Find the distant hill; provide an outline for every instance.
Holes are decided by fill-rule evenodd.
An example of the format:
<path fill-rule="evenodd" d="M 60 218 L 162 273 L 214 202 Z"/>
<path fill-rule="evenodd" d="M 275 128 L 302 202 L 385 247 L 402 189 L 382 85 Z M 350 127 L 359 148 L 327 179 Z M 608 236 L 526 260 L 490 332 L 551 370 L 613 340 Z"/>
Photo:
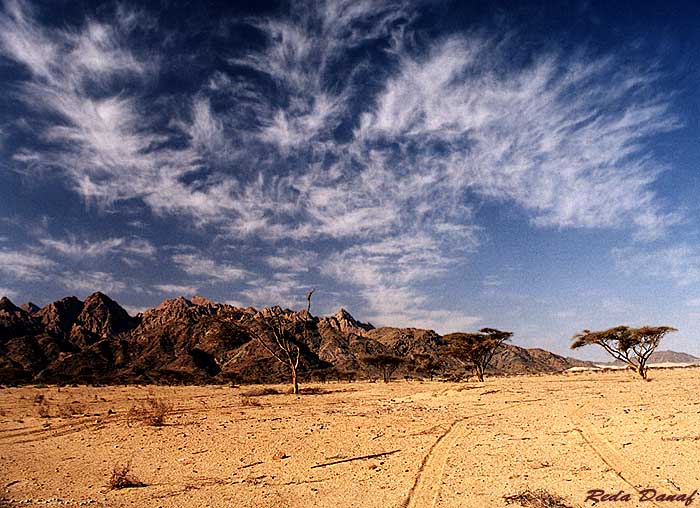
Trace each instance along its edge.
<path fill-rule="evenodd" d="M 694 356 L 686 353 L 667 350 L 663 350 L 661 351 L 655 351 L 650 357 L 648 363 L 651 364 L 696 364 L 700 365 L 700 358 Z M 607 362 L 607 364 L 615 365 L 624 365 L 624 363 L 618 360 Z M 602 365 L 605 363 L 597 362 L 595 362 Z"/>
<path fill-rule="evenodd" d="M 197 296 L 190 300 L 183 297 L 166 300 L 156 307 L 133 316 L 105 294 L 97 292 L 82 301 L 75 297 L 67 297 L 40 308 L 29 303 L 19 307 L 6 298 L 0 299 L 0 379 L 7 383 L 48 382 L 68 383 L 79 382 L 115 383 L 122 382 L 201 383 L 232 381 L 239 382 L 274 382 L 285 380 L 287 376 L 283 366 L 274 360 L 249 332 L 250 326 L 269 315 L 267 309 L 239 308 Z M 276 308 L 286 321 L 297 321 L 303 319 L 309 323 L 306 337 L 298 337 L 301 347 L 300 370 L 303 379 L 317 378 L 364 376 L 362 357 L 381 353 L 401 356 L 406 360 L 395 376 L 425 374 L 416 370 L 416 358 L 427 356 L 443 361 L 439 374 L 455 378 L 468 375 L 469 369 L 444 354 L 445 340 L 434 331 L 414 328 L 375 327 L 357 320 L 343 308 L 330 317 L 315 317 L 285 309 Z M 593 364 L 560 356 L 541 349 L 527 349 L 508 344 L 493 359 L 489 374 L 502 375 L 559 372 L 573 367 Z"/>

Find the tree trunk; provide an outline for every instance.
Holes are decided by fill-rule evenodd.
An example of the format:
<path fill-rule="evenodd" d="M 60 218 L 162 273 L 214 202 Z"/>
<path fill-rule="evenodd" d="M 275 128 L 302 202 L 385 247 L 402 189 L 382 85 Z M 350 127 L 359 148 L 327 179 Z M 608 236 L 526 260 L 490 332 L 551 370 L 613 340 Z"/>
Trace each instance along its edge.
<path fill-rule="evenodd" d="M 647 369 L 645 365 L 639 364 L 636 369 L 637 373 L 641 376 L 642 379 L 647 380 Z"/>
<path fill-rule="evenodd" d="M 293 389 L 293 394 L 297 395 L 298 393 L 299 395 L 299 389 L 297 377 L 297 371 L 296 367 L 292 365 L 291 368 L 292 379 Z"/>
<path fill-rule="evenodd" d="M 477 366 L 475 370 L 476 370 L 476 374 L 478 381 L 483 382 L 484 382 L 484 370 L 481 366 Z"/>

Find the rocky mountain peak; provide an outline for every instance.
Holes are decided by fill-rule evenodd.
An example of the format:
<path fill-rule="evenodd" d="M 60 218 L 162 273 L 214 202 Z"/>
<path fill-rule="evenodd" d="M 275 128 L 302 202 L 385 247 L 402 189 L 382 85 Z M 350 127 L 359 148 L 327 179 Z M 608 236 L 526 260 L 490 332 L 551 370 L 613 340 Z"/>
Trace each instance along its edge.
<path fill-rule="evenodd" d="M 334 315 L 333 317 L 340 320 L 341 319 L 351 320 L 354 321 L 354 319 L 352 315 L 345 309 L 341 307 Z"/>
<path fill-rule="evenodd" d="M 196 295 L 191 298 L 191 303 L 201 306 L 216 305 L 213 301 L 206 298 L 200 295 Z"/>
<path fill-rule="evenodd" d="M 57 334 L 64 334 L 70 331 L 75 321 L 83 308 L 83 302 L 74 296 L 70 296 L 46 305 L 34 314 L 43 325 L 47 332 Z"/>
<path fill-rule="evenodd" d="M 132 319 L 125 310 L 116 302 L 102 293 L 96 292 L 87 297 L 84 303 L 81 311 L 77 318 L 76 322 L 84 332 L 88 332 L 100 338 L 106 338 L 117 334 L 128 329 L 132 326 Z"/>
<path fill-rule="evenodd" d="M 0 301 L 0 339 L 6 339 L 12 337 L 20 336 L 35 329 L 35 323 L 29 314 L 22 309 L 15 306 L 8 297 L 3 297 Z"/>
<path fill-rule="evenodd" d="M 19 310 L 8 297 L 4 296 L 0 299 L 0 310 L 8 312 L 14 312 L 18 310 Z"/>
<path fill-rule="evenodd" d="M 21 305 L 20 308 L 29 314 L 33 314 L 40 310 L 40 307 L 39 307 L 32 302 L 28 302 Z"/>
<path fill-rule="evenodd" d="M 191 324 L 195 322 L 205 315 L 213 315 L 217 313 L 219 308 L 216 304 L 196 304 L 181 296 L 180 297 L 165 300 L 155 308 L 147 310 L 142 314 L 142 325 L 148 327 L 161 326 L 167 323 L 172 323 Z"/>
<path fill-rule="evenodd" d="M 167 299 L 160 303 L 155 309 L 164 310 L 180 308 L 188 308 L 193 306 L 193 302 L 182 296 L 171 299 Z"/>
<path fill-rule="evenodd" d="M 367 332 L 375 328 L 369 323 L 364 323 L 357 320 L 346 310 L 344 308 L 340 308 L 334 315 L 326 319 L 332 327 L 346 334 L 364 335 Z"/>

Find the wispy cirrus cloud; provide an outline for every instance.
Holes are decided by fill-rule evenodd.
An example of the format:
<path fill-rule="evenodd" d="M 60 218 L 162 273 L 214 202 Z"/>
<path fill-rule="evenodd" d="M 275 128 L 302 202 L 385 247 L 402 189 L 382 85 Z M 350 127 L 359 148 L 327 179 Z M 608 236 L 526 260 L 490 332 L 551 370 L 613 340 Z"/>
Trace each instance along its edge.
<path fill-rule="evenodd" d="M 197 286 L 189 285 L 167 284 L 159 284 L 152 287 L 162 293 L 170 294 L 191 296 L 196 294 L 199 288 Z"/>
<path fill-rule="evenodd" d="M 180 269 L 190 275 L 201 277 L 206 281 L 211 282 L 228 282 L 239 281 L 247 278 L 251 275 L 248 271 L 240 267 L 226 263 L 217 262 L 216 260 L 196 254 L 185 253 L 173 255 L 171 259 Z"/>
<path fill-rule="evenodd" d="M 245 288 L 239 292 L 248 304 L 259 307 L 264 307 L 272 305 L 279 305 L 291 307 L 301 307 L 305 302 L 304 297 L 309 288 L 306 284 L 299 279 L 298 274 L 286 272 L 277 272 L 269 278 L 259 278 L 249 280 Z"/>
<path fill-rule="evenodd" d="M 16 290 L 8 288 L 2 287 L 0 287 L 0 297 L 4 296 L 10 299 L 16 298 L 19 294 Z"/>
<path fill-rule="evenodd" d="M 138 285 L 130 284 L 125 281 L 119 279 L 110 273 L 99 271 L 82 271 L 69 271 L 58 274 L 56 278 L 64 287 L 70 290 L 90 294 L 96 291 L 111 294 L 121 294 L 127 291 L 134 292 L 139 292 L 143 290 Z"/>
<path fill-rule="evenodd" d="M 534 224 L 547 227 L 636 227 L 641 236 L 656 237 L 679 218 L 662 210 L 650 186 L 664 166 L 651 158 L 643 140 L 680 126 L 667 101 L 652 91 L 656 77 L 653 70 L 625 69 L 614 56 L 600 61 L 581 56 L 566 58 L 542 54 L 526 67 L 512 68 L 507 67 L 507 47 L 498 47 L 500 41 L 458 37 L 433 46 L 425 55 L 402 55 L 399 73 L 389 79 L 376 101 L 376 108 L 364 115 L 356 135 L 373 147 L 377 142 L 398 141 L 418 152 L 417 166 L 453 188 L 473 190 L 487 199 L 515 202 L 530 214 Z M 433 157 L 433 147 L 439 147 L 440 157 Z"/>
<path fill-rule="evenodd" d="M 453 267 L 465 252 L 476 247 L 474 240 L 461 238 L 461 249 L 454 249 L 444 244 L 437 243 L 429 233 L 418 236 L 411 234 L 356 246 L 330 257 L 321 267 L 325 274 L 357 286 L 361 295 L 369 305 L 372 312 L 368 319 L 384 324 L 399 325 L 406 322 L 444 331 L 459 322 L 464 325 L 476 322 L 480 318 L 455 310 L 430 311 L 429 297 L 416 286 L 446 274 L 449 268 Z"/>
<path fill-rule="evenodd" d="M 660 237 L 682 217 L 665 206 L 653 189 L 658 175 L 666 169 L 649 148 L 648 140 L 680 126 L 669 97 L 655 92 L 658 77 L 652 65 L 625 65 L 626 55 L 612 53 L 604 58 L 544 51 L 516 65 L 509 56 L 517 44 L 517 36 L 493 37 L 465 32 L 430 40 L 415 31 L 419 9 L 409 2 L 331 1 L 295 6 L 278 17 L 233 19 L 229 23 L 255 31 L 262 43 L 229 47 L 219 57 L 228 65 L 210 69 L 198 90 L 159 98 L 158 107 L 149 107 L 158 91 L 149 85 L 167 63 L 156 44 L 147 58 L 131 43 L 138 17 L 122 4 L 118 23 L 106 24 L 90 18 L 73 30 L 42 27 L 29 3 L 10 1 L 0 16 L 0 45 L 4 56 L 26 67 L 31 76 L 19 83 L 20 97 L 43 115 L 37 129 L 46 150 L 21 147 L 14 156 L 18 165 L 58 167 L 85 200 L 118 210 L 126 201 L 136 200 L 158 216 L 173 216 L 207 234 L 266 245 L 266 264 L 279 272 L 269 278 L 256 275 L 254 268 L 190 253 L 177 253 L 170 260 L 199 284 L 240 281 L 248 283 L 241 295 L 255 302 L 289 300 L 310 275 L 305 260 L 286 251 L 290 242 L 301 252 L 327 251 L 319 266 L 323 274 L 356 288 L 376 320 L 390 322 L 475 322 L 472 316 L 433 310 L 421 287 L 458 267 L 478 247 L 483 228 L 475 211 L 484 203 L 512 203 L 535 228 L 613 228 L 646 240 Z M 147 255 L 148 247 L 123 238 L 94 243 L 48 239 L 43 245 L 70 257 L 133 248 L 135 255 Z"/>
<path fill-rule="evenodd" d="M 682 243 L 658 248 L 644 248 L 634 247 L 613 249 L 613 257 L 618 267 L 629 275 L 650 277 L 667 281 L 683 287 L 700 282 L 700 249 L 691 245 Z"/>
<path fill-rule="evenodd" d="M 156 253 L 156 249 L 150 241 L 139 238 L 112 238 L 97 241 L 79 240 L 73 236 L 69 236 L 67 239 L 43 238 L 39 239 L 39 243 L 49 249 L 71 258 L 86 258 L 103 256 L 109 254 L 135 255 L 145 257 L 151 257 Z"/>
<path fill-rule="evenodd" d="M 0 252 L 0 272 L 8 276 L 19 280 L 30 281 L 35 281 L 47 278 L 47 271 L 56 266 L 56 262 L 40 254 L 30 251 L 20 251 L 16 250 L 2 249 Z"/>

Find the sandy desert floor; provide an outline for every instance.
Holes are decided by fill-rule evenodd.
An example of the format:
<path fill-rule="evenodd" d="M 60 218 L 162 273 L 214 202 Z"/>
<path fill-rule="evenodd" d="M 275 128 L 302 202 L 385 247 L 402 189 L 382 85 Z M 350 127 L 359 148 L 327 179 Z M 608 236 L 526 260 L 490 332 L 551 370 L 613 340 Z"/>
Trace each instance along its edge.
<path fill-rule="evenodd" d="M 688 495 L 700 487 L 700 368 L 651 371 L 653 381 L 645 383 L 628 372 L 594 373 L 490 379 L 483 383 L 404 382 L 383 383 L 316 384 L 317 394 L 242 396 L 261 387 L 29 387 L 0 389 L 0 506 L 217 507 L 500 507 L 521 505 L 503 497 L 541 488 L 564 499 L 560 506 L 593 506 L 586 498 L 590 489 L 631 494 L 629 502 L 600 502 L 596 506 L 685 506 L 680 499 L 639 502 L 639 491 L 652 488 L 666 496 Z M 128 418 L 128 411 L 151 396 L 172 404 L 163 426 L 156 427 Z M 147 486 L 110 490 L 108 486 L 114 466 L 130 463 L 132 476 Z M 372 459 L 358 457 L 385 453 Z M 700 506 L 700 494 L 691 503 Z"/>

